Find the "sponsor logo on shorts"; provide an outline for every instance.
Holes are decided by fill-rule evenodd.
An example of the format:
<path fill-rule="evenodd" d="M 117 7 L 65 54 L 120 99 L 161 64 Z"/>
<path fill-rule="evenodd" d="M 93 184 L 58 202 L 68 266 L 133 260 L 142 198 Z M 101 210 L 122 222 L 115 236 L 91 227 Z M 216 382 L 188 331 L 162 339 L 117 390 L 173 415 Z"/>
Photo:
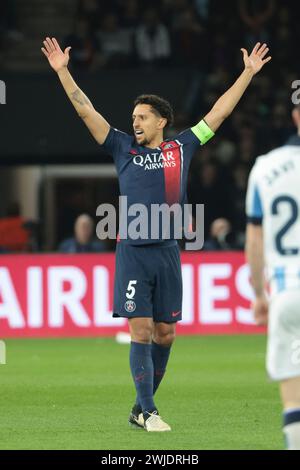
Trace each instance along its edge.
<path fill-rule="evenodd" d="M 125 310 L 129 313 L 131 313 L 135 311 L 136 307 L 136 305 L 134 301 L 132 300 L 127 300 L 124 307 L 125 307 Z"/>
<path fill-rule="evenodd" d="M 181 309 L 180 311 L 174 312 L 172 312 L 172 317 L 176 317 L 180 315 L 181 313 Z"/>

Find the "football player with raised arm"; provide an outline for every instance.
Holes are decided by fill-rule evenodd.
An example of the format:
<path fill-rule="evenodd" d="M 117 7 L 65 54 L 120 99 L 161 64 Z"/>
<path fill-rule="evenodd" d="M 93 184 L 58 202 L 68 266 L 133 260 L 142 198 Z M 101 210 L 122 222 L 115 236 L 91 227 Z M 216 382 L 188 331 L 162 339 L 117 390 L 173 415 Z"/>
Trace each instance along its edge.
<path fill-rule="evenodd" d="M 185 200 L 189 166 L 192 158 L 197 149 L 208 141 L 234 109 L 255 75 L 269 61 L 267 44 L 257 43 L 250 56 L 243 48 L 244 70 L 233 85 L 215 104 L 205 117 L 195 126 L 168 140 L 164 140 L 164 129 L 172 124 L 173 112 L 169 103 L 161 97 L 154 95 L 142 95 L 135 100 L 132 116 L 133 135 L 129 135 L 113 128 L 95 108 L 73 79 L 68 69 L 70 46 L 62 51 L 56 39 L 47 37 L 42 50 L 57 75 L 71 102 L 97 142 L 113 157 L 117 169 L 121 195 L 128 197 L 128 207 L 138 202 L 150 209 L 152 204 L 182 204 Z M 140 239 L 124 238 L 117 244 L 116 255 L 116 268 L 113 312 L 115 317 L 128 317 L 131 338 L 130 365 L 137 395 L 136 402 L 130 414 L 129 422 L 151 432 L 170 431 L 170 426 L 163 421 L 154 402 L 154 395 L 164 375 L 175 334 L 175 328 L 182 315 L 182 283 L 179 250 L 176 240 L 166 240 L 160 236 L 155 239 Z"/>

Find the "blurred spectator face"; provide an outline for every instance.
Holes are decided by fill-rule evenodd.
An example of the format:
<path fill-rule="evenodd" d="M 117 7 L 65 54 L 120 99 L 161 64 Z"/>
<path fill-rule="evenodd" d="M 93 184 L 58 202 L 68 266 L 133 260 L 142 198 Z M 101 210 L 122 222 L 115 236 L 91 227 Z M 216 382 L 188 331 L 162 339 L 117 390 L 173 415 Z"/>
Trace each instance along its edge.
<path fill-rule="evenodd" d="M 155 28 L 159 22 L 157 14 L 155 9 L 151 8 L 150 8 L 145 11 L 143 21 L 144 19 L 144 24 L 149 28 Z"/>
<path fill-rule="evenodd" d="M 289 29 L 288 26 L 282 26 L 279 30 L 277 34 L 277 37 L 279 41 L 279 43 L 282 41 L 287 42 L 291 40 L 291 34 Z"/>
<path fill-rule="evenodd" d="M 257 92 L 263 101 L 268 98 L 272 89 L 272 83 L 269 77 L 265 76 L 261 76 L 259 81 L 258 79 L 257 84 L 258 88 Z"/>
<path fill-rule="evenodd" d="M 216 47 L 221 48 L 226 47 L 227 43 L 227 39 L 224 33 L 218 32 L 215 37 L 215 43 Z"/>
<path fill-rule="evenodd" d="M 239 148 L 239 157 L 242 162 L 247 163 L 248 163 L 254 158 L 255 154 L 255 137 L 254 130 L 247 126 L 245 126 L 240 129 L 239 135 L 240 139 Z"/>
<path fill-rule="evenodd" d="M 199 14 L 203 19 L 207 20 L 209 15 L 209 8 L 210 0 L 194 0 L 195 6 Z"/>
<path fill-rule="evenodd" d="M 197 159 L 204 164 L 209 163 L 212 157 L 213 149 L 212 151 L 212 146 L 206 145 L 200 148 L 202 149 L 195 155 L 194 160 Z"/>
<path fill-rule="evenodd" d="M 278 17 L 281 24 L 282 23 L 286 24 L 290 23 L 290 12 L 288 7 L 284 7 L 280 8 L 280 9 L 278 13 Z"/>
<path fill-rule="evenodd" d="M 87 20 L 83 19 L 78 19 L 75 24 L 75 34 L 80 38 L 84 38 L 88 35 L 89 31 L 89 25 Z"/>
<path fill-rule="evenodd" d="M 189 123 L 189 115 L 183 112 L 177 112 L 175 115 L 174 119 L 174 123 L 173 127 L 175 127 L 179 129 L 181 129 L 185 127 L 188 127 Z"/>
<path fill-rule="evenodd" d="M 174 0 L 173 4 L 173 8 L 176 10 L 181 10 L 189 6 L 188 0 Z"/>
<path fill-rule="evenodd" d="M 286 107 L 282 104 L 281 103 L 276 105 L 275 106 L 273 109 L 273 122 L 275 127 L 282 127 L 286 126 L 289 121 L 289 119 L 287 115 L 287 111 Z"/>
<path fill-rule="evenodd" d="M 92 218 L 89 216 L 84 214 L 80 216 L 76 219 L 74 230 L 75 228 L 75 237 L 78 243 L 84 245 L 90 242 L 93 232 L 94 228 L 94 224 Z"/>
<path fill-rule="evenodd" d="M 125 13 L 129 15 L 136 15 L 138 12 L 138 5 L 137 0 L 127 0 L 125 4 Z"/>
<path fill-rule="evenodd" d="M 102 27 L 101 29 L 106 32 L 113 33 L 111 32 L 116 32 L 118 29 L 118 20 L 117 16 L 112 13 L 108 13 L 104 18 L 102 22 Z"/>
<path fill-rule="evenodd" d="M 193 11 L 189 8 L 188 8 L 184 10 L 182 14 L 183 25 L 186 26 L 188 26 L 193 23 L 195 19 L 193 13 Z"/>
<path fill-rule="evenodd" d="M 241 111 L 237 110 L 232 116 L 232 122 L 234 127 L 238 130 L 242 127 L 242 124 L 244 119 L 244 115 Z"/>
<path fill-rule="evenodd" d="M 244 190 L 246 190 L 247 186 L 248 174 L 247 168 L 246 167 L 242 165 L 239 165 L 234 169 L 233 174 L 234 180 L 237 188 Z"/>
<path fill-rule="evenodd" d="M 206 187 L 209 186 L 213 185 L 216 181 L 217 177 L 217 170 L 215 165 L 211 163 L 206 163 L 206 164 L 202 166 L 200 174 L 201 180 L 201 184 Z"/>
<path fill-rule="evenodd" d="M 194 11 L 190 8 L 189 8 L 185 10 L 182 15 L 182 28 L 189 31 L 192 30 L 201 30 L 201 28 L 196 18 L 195 17 Z"/>
<path fill-rule="evenodd" d="M 229 140 L 223 139 L 217 146 L 215 150 L 215 155 L 218 161 L 219 162 L 225 165 L 228 165 L 233 160 L 236 150 L 235 144 Z"/>
<path fill-rule="evenodd" d="M 133 115 L 133 127 L 135 135 L 136 140 L 139 145 L 148 145 L 157 135 L 163 128 L 162 124 L 165 119 L 157 115 L 153 112 L 151 106 L 147 104 L 139 104 L 134 108 Z"/>
<path fill-rule="evenodd" d="M 254 142 L 251 138 L 246 138 L 241 140 L 240 144 L 239 155 L 241 161 L 245 163 L 249 163 L 255 156 L 255 149 Z"/>
<path fill-rule="evenodd" d="M 231 225 L 229 221 L 227 219 L 219 218 L 214 221 L 211 226 L 211 234 L 212 238 L 215 238 L 219 240 L 224 240 L 226 237 L 231 231 Z"/>
<path fill-rule="evenodd" d="M 240 136 L 241 140 L 254 140 L 254 131 L 252 127 L 247 126 L 243 126 L 240 130 Z"/>
<path fill-rule="evenodd" d="M 82 1 L 82 5 L 83 9 L 87 12 L 93 12 L 98 10 L 98 1 L 96 0 L 80 0 Z"/>

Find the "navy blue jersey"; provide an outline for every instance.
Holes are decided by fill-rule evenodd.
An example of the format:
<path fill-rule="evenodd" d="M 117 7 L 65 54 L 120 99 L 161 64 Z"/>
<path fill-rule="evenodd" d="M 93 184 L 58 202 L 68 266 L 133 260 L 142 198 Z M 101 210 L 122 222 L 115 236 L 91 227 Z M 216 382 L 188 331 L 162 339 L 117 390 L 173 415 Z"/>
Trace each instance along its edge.
<path fill-rule="evenodd" d="M 160 146 L 154 149 L 138 145 L 134 137 L 111 127 L 103 147 L 113 158 L 117 169 L 121 196 L 127 196 L 128 207 L 138 203 L 146 206 L 150 215 L 151 204 L 161 204 L 166 203 L 170 205 L 177 203 L 182 204 L 186 202 L 186 192 L 189 167 L 194 154 L 201 144 L 200 140 L 191 129 L 184 131 L 172 139 L 165 140 Z M 128 239 L 122 241 L 134 245 L 160 242 L 164 238 L 160 235 L 157 240 L 142 239 L 134 240 Z"/>

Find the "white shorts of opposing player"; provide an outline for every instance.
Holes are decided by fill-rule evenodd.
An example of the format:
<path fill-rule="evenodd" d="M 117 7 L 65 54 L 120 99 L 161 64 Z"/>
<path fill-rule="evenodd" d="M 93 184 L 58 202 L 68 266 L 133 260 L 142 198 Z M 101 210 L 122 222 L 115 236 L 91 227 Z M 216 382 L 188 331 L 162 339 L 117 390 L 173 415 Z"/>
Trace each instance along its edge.
<path fill-rule="evenodd" d="M 268 373 L 272 380 L 279 381 L 294 378 L 300 376 L 300 289 L 295 290 L 288 290 L 277 294 L 273 296 L 270 304 L 268 334 L 268 340 L 266 364 Z"/>

